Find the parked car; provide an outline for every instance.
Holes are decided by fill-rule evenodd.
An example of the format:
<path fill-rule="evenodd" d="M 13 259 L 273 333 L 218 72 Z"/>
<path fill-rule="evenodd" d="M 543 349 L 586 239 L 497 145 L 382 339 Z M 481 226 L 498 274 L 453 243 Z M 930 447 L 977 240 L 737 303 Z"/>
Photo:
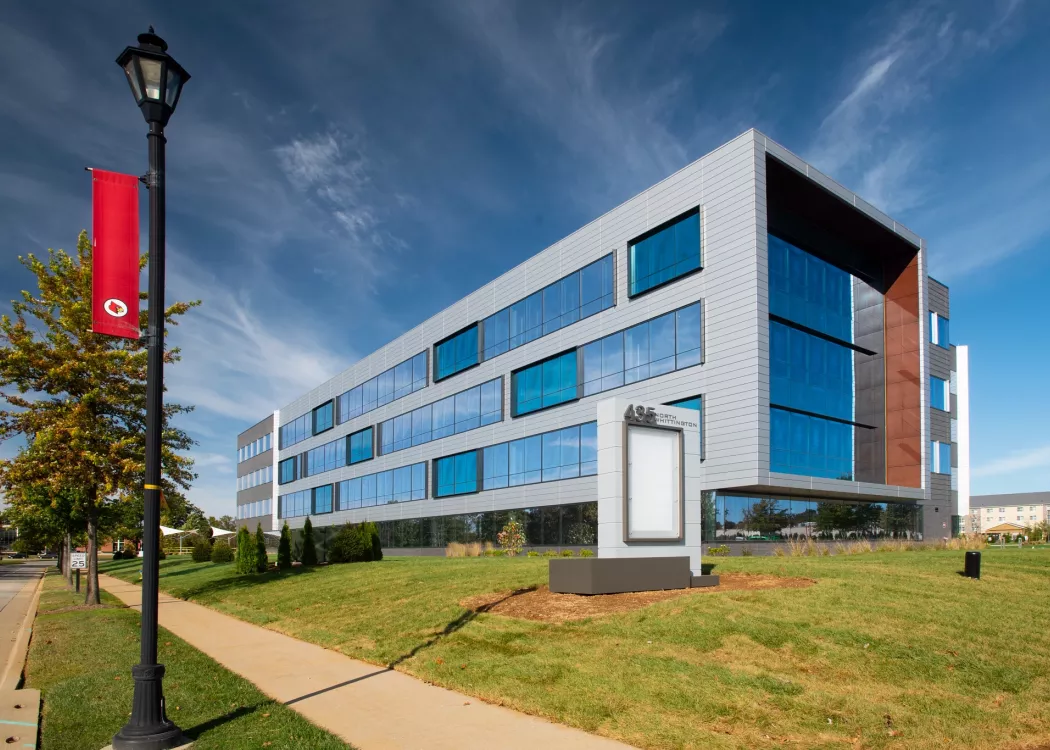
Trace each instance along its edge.
<path fill-rule="evenodd" d="M 39 555 L 40 559 L 57 559 L 57 553 L 51 552 L 44 552 Z"/>
<path fill-rule="evenodd" d="M 26 558 L 26 554 L 18 552 L 14 552 L 7 555 L 12 559 L 22 559 Z"/>

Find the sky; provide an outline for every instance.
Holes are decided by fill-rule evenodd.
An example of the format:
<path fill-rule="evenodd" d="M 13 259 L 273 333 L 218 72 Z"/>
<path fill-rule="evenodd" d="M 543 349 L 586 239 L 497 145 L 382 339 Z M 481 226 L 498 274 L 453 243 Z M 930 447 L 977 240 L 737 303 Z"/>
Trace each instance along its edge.
<path fill-rule="evenodd" d="M 1047 369 L 1045 280 L 1050 274 L 1050 86 L 1050 14 L 1044 0 L 858 3 L 449 1 L 174 3 L 97 1 L 92 3 L 8 3 L 0 21 L 0 313 L 31 280 L 17 256 L 74 246 L 78 230 L 90 227 L 90 184 L 85 165 L 141 175 L 146 169 L 146 128 L 114 58 L 151 23 L 191 76 L 168 128 L 168 301 L 202 299 L 169 338 L 183 349 L 183 361 L 165 371 L 169 399 L 197 407 L 181 424 L 199 442 L 194 452 L 199 477 L 188 498 L 211 514 L 233 513 L 237 433 L 545 247 L 742 132 L 756 127 L 927 239 L 931 275 L 951 287 L 951 340 L 971 346 L 973 494 L 1050 490 L 1050 401 L 1044 392 Z"/>

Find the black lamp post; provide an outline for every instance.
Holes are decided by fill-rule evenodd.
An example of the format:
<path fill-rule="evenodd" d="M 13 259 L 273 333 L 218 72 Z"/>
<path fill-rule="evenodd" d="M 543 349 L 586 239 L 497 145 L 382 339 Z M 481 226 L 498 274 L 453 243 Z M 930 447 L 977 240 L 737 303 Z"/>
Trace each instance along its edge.
<path fill-rule="evenodd" d="M 181 730 L 166 717 L 163 689 L 164 666 L 157 663 L 158 613 L 158 555 L 161 488 L 161 443 L 163 392 L 165 249 L 165 141 L 163 130 L 178 102 L 183 84 L 190 78 L 187 72 L 166 53 L 167 45 L 150 27 L 148 33 L 139 35 L 137 47 L 127 47 L 116 60 L 126 74 L 134 97 L 148 124 L 149 170 L 146 181 L 149 192 L 149 254 L 147 360 L 147 396 L 144 503 L 141 635 L 140 663 L 132 669 L 134 692 L 130 721 L 113 737 L 113 750 L 168 750 L 185 743 Z"/>

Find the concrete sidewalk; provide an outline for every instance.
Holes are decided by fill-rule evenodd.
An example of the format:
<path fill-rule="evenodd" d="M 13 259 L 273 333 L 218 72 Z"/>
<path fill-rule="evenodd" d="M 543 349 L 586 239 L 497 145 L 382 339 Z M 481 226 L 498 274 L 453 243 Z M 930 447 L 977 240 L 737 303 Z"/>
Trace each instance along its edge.
<path fill-rule="evenodd" d="M 293 708 L 315 724 L 334 733 L 361 750 L 488 750 L 496 746 L 509 750 L 534 750 L 538 747 L 553 750 L 624 750 L 627 745 L 483 702 L 478 699 L 431 685 L 393 670 L 368 664 L 161 593 L 159 611 L 160 624 L 232 671 L 253 682 L 261 691 Z M 100 585 L 132 607 L 141 605 L 141 587 L 101 574 Z"/>

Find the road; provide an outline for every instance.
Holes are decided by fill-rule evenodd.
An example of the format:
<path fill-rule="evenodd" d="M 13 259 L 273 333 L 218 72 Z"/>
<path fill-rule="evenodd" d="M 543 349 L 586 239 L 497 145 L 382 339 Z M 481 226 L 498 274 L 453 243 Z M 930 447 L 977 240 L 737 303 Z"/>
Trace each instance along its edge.
<path fill-rule="evenodd" d="M 0 564 L 0 689 L 12 689 L 16 686 L 25 656 L 26 637 L 20 638 L 25 627 L 25 617 L 32 603 L 36 583 L 46 569 L 56 565 L 54 560 L 28 560 L 21 564 Z"/>

